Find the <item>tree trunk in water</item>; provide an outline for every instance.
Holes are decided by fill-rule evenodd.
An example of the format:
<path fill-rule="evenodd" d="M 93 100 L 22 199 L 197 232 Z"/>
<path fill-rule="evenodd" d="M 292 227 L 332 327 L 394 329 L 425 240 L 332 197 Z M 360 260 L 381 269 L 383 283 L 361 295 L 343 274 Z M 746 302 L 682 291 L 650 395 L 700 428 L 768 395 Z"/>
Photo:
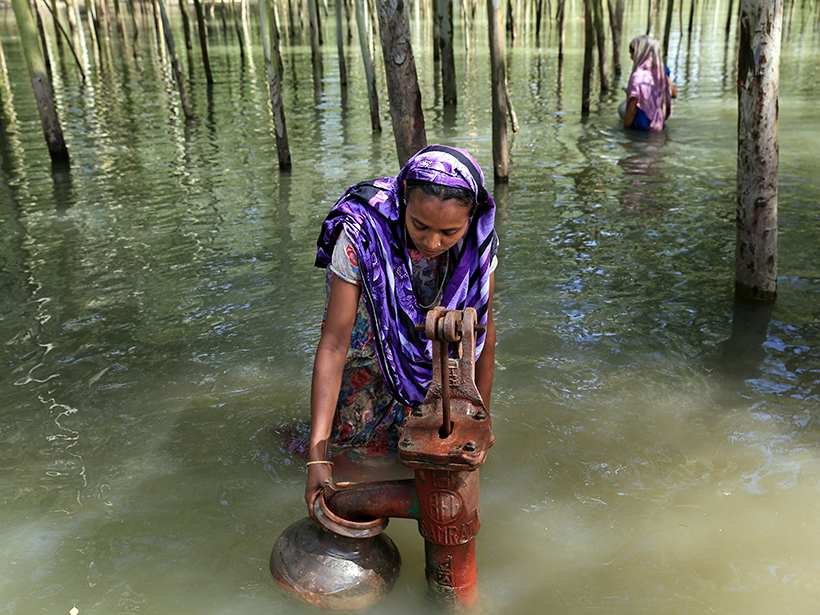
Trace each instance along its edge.
<path fill-rule="evenodd" d="M 114 7 L 115 11 L 115 16 L 117 24 L 117 31 L 120 37 L 124 39 L 126 38 L 126 33 L 124 23 L 122 19 L 121 11 L 120 7 L 119 0 L 113 0 Z"/>
<path fill-rule="evenodd" d="M 608 91 L 609 87 L 609 83 L 606 62 L 606 56 L 605 31 L 603 15 L 602 0 L 591 0 L 593 8 L 593 13 L 595 21 L 595 33 L 597 45 L 599 63 L 598 64 L 599 69 L 600 87 L 601 91 Z"/>
<path fill-rule="evenodd" d="M 357 26 L 368 91 L 368 96 L 371 120 L 371 127 L 373 131 L 379 132 L 382 130 L 380 117 L 378 93 L 376 89 L 376 82 L 375 73 L 370 53 L 370 43 L 367 30 L 367 21 L 365 15 L 367 9 L 366 0 L 354 0 L 355 4 Z"/>
<path fill-rule="evenodd" d="M 557 15 L 556 17 L 558 22 L 559 38 L 558 59 L 559 61 L 563 60 L 564 55 L 565 41 L 566 36 L 565 35 L 566 30 L 565 23 L 565 4 L 566 0 L 559 0 Z"/>
<path fill-rule="evenodd" d="M 193 119 L 193 114 L 189 104 L 179 61 L 176 51 L 173 35 L 163 0 L 157 0 L 160 13 L 167 46 L 178 87 L 181 101 L 184 113 L 187 119 Z"/>
<path fill-rule="evenodd" d="M 615 0 L 615 5 L 613 8 L 613 0 L 607 0 L 610 18 L 610 22 L 613 40 L 613 66 L 616 75 L 620 75 L 622 71 L 620 56 L 621 39 L 623 28 L 624 0 Z"/>
<path fill-rule="evenodd" d="M 46 65 L 44 53 L 40 45 L 39 36 L 32 11 L 27 0 L 13 0 L 13 8 L 18 27 L 18 31 L 33 89 L 38 110 L 45 138 L 51 159 L 53 163 L 68 163 L 70 159 L 61 128 Z"/>
<path fill-rule="evenodd" d="M 337 50 L 339 61 L 340 84 L 343 88 L 347 85 L 346 66 L 344 52 L 344 38 L 343 17 L 342 4 L 344 0 L 335 0 L 336 33 L 337 43 Z"/>
<path fill-rule="evenodd" d="M 674 0 L 668 0 L 667 12 L 662 47 L 662 57 L 664 62 L 668 62 L 668 51 L 672 20 L 674 9 Z"/>
<path fill-rule="evenodd" d="M 688 41 L 689 39 L 690 41 L 693 28 L 693 24 L 696 2 L 696 0 L 691 0 L 690 12 L 689 17 L 687 32 Z"/>
<path fill-rule="evenodd" d="M 307 0 L 308 11 L 310 26 L 310 33 L 311 53 L 314 75 L 314 80 L 321 81 L 322 69 L 322 55 L 320 37 L 318 14 L 318 10 L 316 0 Z"/>
<path fill-rule="evenodd" d="M 453 20 L 452 0 L 437 0 L 440 28 L 441 60 L 443 99 L 445 105 L 457 103 L 457 93 L 454 56 L 453 43 Z"/>
<path fill-rule="evenodd" d="M 590 104 L 591 80 L 593 63 L 593 46 L 595 37 L 593 23 L 593 10 L 591 3 L 595 0 L 584 0 L 584 22 L 585 26 L 583 71 L 582 78 L 582 117 L 589 116 Z"/>
<path fill-rule="evenodd" d="M 207 41 L 207 31 L 205 23 L 204 12 L 200 0 L 193 0 L 195 8 L 197 20 L 200 45 L 207 84 L 212 85 L 214 82 L 210 64 Z"/>
<path fill-rule="evenodd" d="M 653 0 L 648 0 L 647 21 L 647 26 L 645 34 L 649 35 L 651 31 L 651 22 L 652 10 Z"/>
<path fill-rule="evenodd" d="M 488 0 L 488 23 L 491 69 L 492 130 L 494 177 L 496 182 L 509 182 L 509 161 L 507 137 L 507 121 L 505 55 L 501 0 Z"/>
<path fill-rule="evenodd" d="M 281 93 L 281 82 L 277 59 L 278 53 L 274 44 L 274 31 L 273 11 L 269 0 L 260 0 L 259 4 L 262 39 L 265 58 L 272 112 L 273 117 L 279 165 L 280 169 L 291 169 L 291 163 L 284 111 Z"/>
<path fill-rule="evenodd" d="M 776 297 L 777 283 L 777 217 L 778 147 L 777 136 L 778 116 L 779 67 L 783 9 L 782 0 L 741 0 L 739 53 L 738 58 L 738 102 L 737 227 L 735 289 L 736 296 L 757 300 L 772 300 Z"/>
<path fill-rule="evenodd" d="M 190 28 L 190 20 L 188 12 L 188 5 L 187 0 L 179 0 L 180 12 L 182 18 L 183 30 L 185 40 L 186 48 L 188 51 L 192 50 L 192 44 Z"/>
<path fill-rule="evenodd" d="M 427 145 L 421 98 L 409 29 L 406 17 L 404 0 L 379 0 L 378 7 L 379 24 L 392 122 L 400 168 L 404 165 L 410 158 Z"/>
<path fill-rule="evenodd" d="M 507 12 L 506 29 L 508 34 L 514 43 L 516 36 L 515 15 L 514 14 L 513 0 L 507 0 Z"/>

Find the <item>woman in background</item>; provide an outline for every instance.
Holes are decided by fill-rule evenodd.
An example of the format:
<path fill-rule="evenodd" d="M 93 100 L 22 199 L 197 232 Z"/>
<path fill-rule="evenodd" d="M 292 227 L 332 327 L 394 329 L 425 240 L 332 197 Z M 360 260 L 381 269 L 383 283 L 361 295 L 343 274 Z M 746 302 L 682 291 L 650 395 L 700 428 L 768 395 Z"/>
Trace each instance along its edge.
<path fill-rule="evenodd" d="M 624 127 L 644 131 L 655 131 L 663 129 L 665 120 L 671 115 L 671 99 L 677 97 L 677 91 L 669 76 L 669 69 L 663 64 L 659 42 L 649 35 L 639 35 L 632 40 L 629 47 L 631 57 L 633 61 L 633 68 L 626 89 L 626 100 L 618 110 L 624 121 Z"/>

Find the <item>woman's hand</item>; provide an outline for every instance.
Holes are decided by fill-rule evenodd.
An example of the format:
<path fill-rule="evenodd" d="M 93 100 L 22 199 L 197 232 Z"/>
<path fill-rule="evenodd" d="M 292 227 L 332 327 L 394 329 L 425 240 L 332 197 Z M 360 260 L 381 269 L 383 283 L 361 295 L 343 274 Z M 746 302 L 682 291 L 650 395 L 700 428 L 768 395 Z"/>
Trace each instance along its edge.
<path fill-rule="evenodd" d="M 305 491 L 305 499 L 310 517 L 317 521 L 314 511 L 314 501 L 322 492 L 326 481 L 332 480 L 332 473 L 330 464 L 313 464 L 308 467 L 308 476 Z"/>

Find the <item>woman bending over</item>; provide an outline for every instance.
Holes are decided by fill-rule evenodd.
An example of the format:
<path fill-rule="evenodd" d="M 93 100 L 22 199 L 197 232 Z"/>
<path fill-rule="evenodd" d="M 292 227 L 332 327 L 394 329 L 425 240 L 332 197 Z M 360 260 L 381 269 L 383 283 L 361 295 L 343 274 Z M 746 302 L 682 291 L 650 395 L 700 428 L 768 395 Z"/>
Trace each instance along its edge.
<path fill-rule="evenodd" d="M 498 241 L 494 228 L 495 203 L 483 186 L 483 173 L 468 153 L 455 147 L 432 145 L 412 157 L 397 176 L 362 182 L 349 188 L 324 220 L 318 243 L 316 266 L 327 268 L 329 285 L 324 323 L 315 358 L 311 395 L 311 429 L 305 497 L 311 517 L 314 500 L 331 474 L 330 457 L 348 449 L 364 450 L 376 456 L 396 447 L 409 411 L 423 402 L 432 377 L 432 343 L 415 330 L 415 324 L 425 322 L 427 310 L 439 305 L 451 309 L 475 308 L 487 331 L 477 334 L 475 382 L 485 404 L 489 406 L 494 370 L 495 330 L 491 313 Z"/>

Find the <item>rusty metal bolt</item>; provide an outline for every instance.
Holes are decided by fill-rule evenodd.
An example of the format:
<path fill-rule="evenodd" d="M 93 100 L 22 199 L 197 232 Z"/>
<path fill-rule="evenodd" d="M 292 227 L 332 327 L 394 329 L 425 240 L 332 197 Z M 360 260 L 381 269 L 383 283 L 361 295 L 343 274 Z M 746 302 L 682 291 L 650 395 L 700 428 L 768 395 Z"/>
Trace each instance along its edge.
<path fill-rule="evenodd" d="M 469 453 L 476 452 L 478 448 L 475 442 L 470 441 L 470 442 L 465 443 L 462 448 L 464 451 Z"/>
<path fill-rule="evenodd" d="M 406 439 L 401 440 L 400 445 L 404 448 L 409 448 L 415 445 L 413 440 L 409 438 L 404 438 Z"/>
<path fill-rule="evenodd" d="M 480 421 L 484 421 L 487 420 L 487 413 L 483 410 L 478 410 L 473 416 L 474 420 Z"/>

